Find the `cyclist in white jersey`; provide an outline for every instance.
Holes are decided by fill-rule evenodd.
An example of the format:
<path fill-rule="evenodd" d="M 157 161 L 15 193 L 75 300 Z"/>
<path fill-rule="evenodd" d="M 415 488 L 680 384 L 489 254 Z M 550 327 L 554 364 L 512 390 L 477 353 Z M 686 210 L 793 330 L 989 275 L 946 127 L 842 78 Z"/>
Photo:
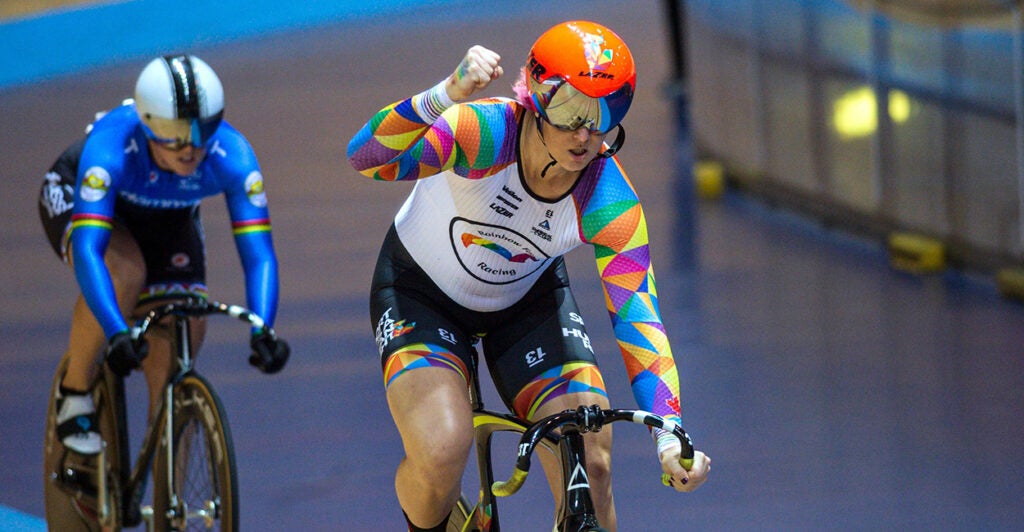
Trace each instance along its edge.
<path fill-rule="evenodd" d="M 406 450 L 394 483 L 410 531 L 442 530 L 461 490 L 460 483 L 472 443 L 472 415 L 467 393 L 477 339 L 502 401 L 518 416 L 532 420 L 579 405 L 610 405 L 596 357 L 570 288 L 563 255 L 579 245 L 592 245 L 616 338 L 639 407 L 678 421 L 680 416 L 678 377 L 659 309 L 643 211 L 635 191 L 614 155 L 625 139 L 621 121 L 632 101 L 635 73 L 631 53 L 614 31 L 589 21 L 567 21 L 548 30 L 536 41 L 514 90 L 516 98 L 468 99 L 504 74 L 497 53 L 480 46 L 471 47 L 455 72 L 432 88 L 388 106 L 376 113 L 348 144 L 351 165 L 366 176 L 383 181 L 416 180 L 413 190 L 395 217 L 382 246 L 371 289 L 371 316 L 384 374 L 388 404 Z M 600 523 L 612 531 L 616 527 L 610 468 L 611 430 L 587 434 L 587 466 Z M 678 491 L 691 491 L 704 483 L 710 470 L 710 459 L 699 450 L 689 472 L 680 466 L 680 443 L 670 434 L 654 431 L 658 460 Z"/>

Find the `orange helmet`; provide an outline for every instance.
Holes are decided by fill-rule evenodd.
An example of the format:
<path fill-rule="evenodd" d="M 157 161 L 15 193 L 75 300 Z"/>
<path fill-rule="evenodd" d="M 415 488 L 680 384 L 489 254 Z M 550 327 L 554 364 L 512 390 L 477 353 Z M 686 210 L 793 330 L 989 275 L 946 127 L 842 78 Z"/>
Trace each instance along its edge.
<path fill-rule="evenodd" d="M 531 49 L 526 66 L 530 96 L 538 112 L 549 122 L 559 128 L 573 130 L 583 127 L 606 134 L 623 119 L 632 101 L 636 76 L 632 54 L 620 37 L 604 25 L 586 21 L 569 21 L 554 26 L 539 37 Z"/>

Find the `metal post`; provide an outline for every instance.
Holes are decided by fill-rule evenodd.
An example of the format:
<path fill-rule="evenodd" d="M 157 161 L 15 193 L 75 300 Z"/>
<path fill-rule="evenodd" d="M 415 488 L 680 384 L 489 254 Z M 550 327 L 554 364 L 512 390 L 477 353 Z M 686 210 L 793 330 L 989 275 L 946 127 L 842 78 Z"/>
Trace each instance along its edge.
<path fill-rule="evenodd" d="M 876 213 L 881 213 L 884 217 L 894 219 L 898 218 L 897 188 L 892 177 L 892 167 L 891 163 L 894 132 L 889 109 L 890 84 L 888 67 L 890 60 L 890 39 L 891 29 L 883 16 L 878 14 L 873 7 L 869 20 L 871 40 L 870 48 L 871 64 L 868 73 L 870 86 L 875 97 L 876 129 L 872 141 L 874 156 L 872 163 L 872 190 Z"/>
<path fill-rule="evenodd" d="M 697 228 L 696 214 L 697 204 L 693 168 L 695 163 L 689 109 L 688 81 L 686 63 L 686 27 L 687 21 L 685 0 L 664 0 L 671 39 L 673 63 L 673 79 L 670 86 L 669 95 L 674 101 L 676 114 L 676 155 L 674 176 L 677 204 L 677 241 L 676 250 L 677 268 L 685 272 L 691 272 L 696 269 L 697 259 L 696 238 Z"/>
<path fill-rule="evenodd" d="M 1015 3 L 1013 10 L 1013 46 L 1012 61 L 1015 101 L 1015 124 L 1016 138 L 1018 210 L 1017 214 L 1018 232 L 1017 256 L 1024 254 L 1024 71 L 1024 48 L 1024 39 L 1021 34 L 1024 30 L 1024 13 L 1019 3 Z"/>

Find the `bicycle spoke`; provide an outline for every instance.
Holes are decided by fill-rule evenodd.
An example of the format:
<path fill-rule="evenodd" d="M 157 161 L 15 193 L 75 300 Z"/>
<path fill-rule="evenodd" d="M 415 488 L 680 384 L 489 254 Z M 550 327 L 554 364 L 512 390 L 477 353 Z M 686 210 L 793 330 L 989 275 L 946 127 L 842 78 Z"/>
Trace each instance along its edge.
<path fill-rule="evenodd" d="M 174 447 L 173 466 L 174 476 L 170 493 L 165 492 L 166 478 L 157 481 L 154 499 L 158 522 L 165 526 L 176 525 L 178 529 L 199 531 L 214 530 L 237 531 L 237 484 L 229 431 L 223 413 L 223 407 L 205 379 L 196 374 L 190 374 L 176 385 L 174 404 Z M 158 466 L 158 475 L 166 470 Z M 167 516 L 168 510 L 172 514 L 168 522 Z"/>
<path fill-rule="evenodd" d="M 178 494 L 187 512 L 188 521 L 185 530 L 204 530 L 220 528 L 218 509 L 219 501 L 216 474 L 210 465 L 214 460 L 207 443 L 207 435 L 201 423 L 196 420 L 191 420 L 182 430 L 176 453 L 176 475 L 175 484 Z"/>

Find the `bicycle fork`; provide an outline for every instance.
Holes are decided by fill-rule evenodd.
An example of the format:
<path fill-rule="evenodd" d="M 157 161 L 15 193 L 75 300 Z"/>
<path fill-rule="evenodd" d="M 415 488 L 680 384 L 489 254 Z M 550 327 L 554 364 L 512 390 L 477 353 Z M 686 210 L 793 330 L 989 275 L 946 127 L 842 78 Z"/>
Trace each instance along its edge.
<path fill-rule="evenodd" d="M 164 425 L 164 451 L 166 455 L 167 479 L 169 484 L 167 492 L 170 496 L 169 507 L 169 513 L 177 514 L 178 502 L 177 494 L 173 489 L 173 458 L 174 454 L 172 428 L 173 430 L 173 383 L 166 386 L 164 401 L 165 406 Z M 148 532 L 153 532 L 155 527 L 154 516 L 154 510 L 152 506 L 146 505 L 140 510 Z M 177 515 L 168 515 L 163 517 L 174 522 Z"/>
<path fill-rule="evenodd" d="M 595 516 L 595 509 L 591 495 L 589 478 L 586 471 L 586 460 L 583 440 L 583 436 L 575 426 L 567 425 L 562 432 L 562 437 L 559 442 L 564 458 L 562 462 L 563 470 L 564 499 L 562 503 L 565 509 L 563 521 L 558 525 L 557 531 L 567 531 L 587 530 L 598 526 Z"/>
<path fill-rule="evenodd" d="M 116 510 L 111 507 L 110 502 L 107 470 L 107 455 L 108 451 L 106 442 L 101 440 L 101 449 L 97 459 L 97 503 L 98 520 L 102 526 L 112 526 L 112 512 Z"/>
<path fill-rule="evenodd" d="M 174 487 L 174 464 L 175 446 L 173 430 L 174 426 L 174 385 L 191 369 L 193 362 L 191 354 L 190 331 L 189 319 L 175 321 L 175 334 L 181 356 L 178 362 L 179 371 L 177 376 L 166 385 L 164 393 L 164 418 L 163 437 L 166 469 L 167 493 L 169 497 L 167 515 L 159 517 L 167 520 L 174 529 L 183 529 L 188 518 L 187 509 L 181 507 L 181 502 Z M 142 508 L 142 515 L 145 521 L 147 531 L 152 532 L 155 527 L 153 507 L 148 505 Z"/>

